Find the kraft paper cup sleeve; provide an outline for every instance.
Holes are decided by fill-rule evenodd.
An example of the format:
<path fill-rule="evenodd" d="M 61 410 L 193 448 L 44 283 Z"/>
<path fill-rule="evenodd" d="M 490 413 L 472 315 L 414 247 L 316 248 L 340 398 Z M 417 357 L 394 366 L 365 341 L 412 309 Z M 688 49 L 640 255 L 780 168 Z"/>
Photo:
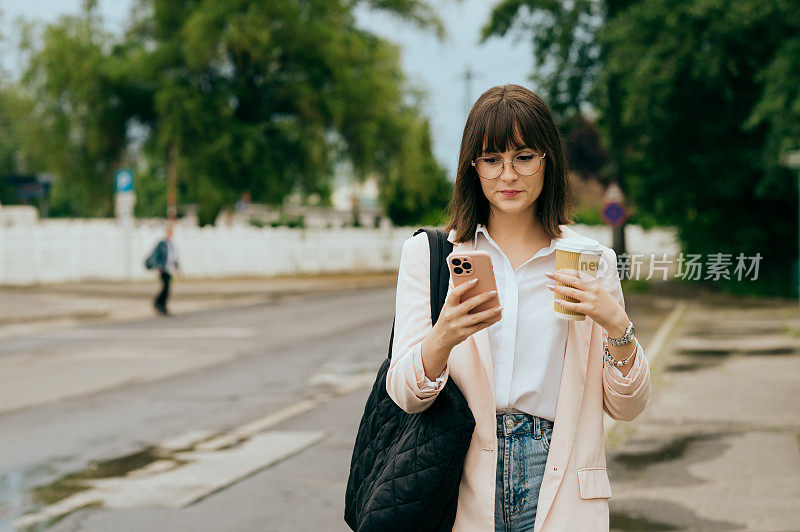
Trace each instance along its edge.
<path fill-rule="evenodd" d="M 602 247 L 596 241 L 583 237 L 571 237 L 559 241 L 556 245 L 556 264 L 555 271 L 563 269 L 569 269 L 578 271 L 578 277 L 585 282 L 591 283 L 601 281 L 606 274 L 607 265 L 602 259 Z M 585 314 L 567 309 L 558 302 L 562 300 L 577 302 L 577 299 L 554 292 L 554 312 L 557 318 L 580 321 L 585 319 Z M 556 286 L 563 286 L 567 284 L 555 280 Z"/>

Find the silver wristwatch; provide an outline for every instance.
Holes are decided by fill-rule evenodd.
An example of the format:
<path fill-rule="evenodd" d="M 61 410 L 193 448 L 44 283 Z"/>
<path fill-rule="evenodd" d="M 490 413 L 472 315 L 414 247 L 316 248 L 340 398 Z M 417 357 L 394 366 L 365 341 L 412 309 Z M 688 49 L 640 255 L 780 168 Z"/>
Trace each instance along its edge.
<path fill-rule="evenodd" d="M 630 322 L 623 336 L 619 338 L 610 338 L 606 331 L 606 338 L 609 345 L 618 346 L 629 344 L 633 341 L 634 333 L 634 326 L 632 322 Z"/>

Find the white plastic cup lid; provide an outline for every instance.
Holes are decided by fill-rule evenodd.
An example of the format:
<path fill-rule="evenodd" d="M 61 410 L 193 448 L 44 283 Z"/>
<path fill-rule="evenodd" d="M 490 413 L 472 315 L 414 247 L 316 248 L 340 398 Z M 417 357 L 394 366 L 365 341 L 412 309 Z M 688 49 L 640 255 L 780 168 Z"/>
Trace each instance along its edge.
<path fill-rule="evenodd" d="M 581 236 L 572 236 L 557 241 L 555 247 L 558 250 L 579 253 L 585 253 L 601 255 L 602 253 L 602 247 L 596 240 Z"/>

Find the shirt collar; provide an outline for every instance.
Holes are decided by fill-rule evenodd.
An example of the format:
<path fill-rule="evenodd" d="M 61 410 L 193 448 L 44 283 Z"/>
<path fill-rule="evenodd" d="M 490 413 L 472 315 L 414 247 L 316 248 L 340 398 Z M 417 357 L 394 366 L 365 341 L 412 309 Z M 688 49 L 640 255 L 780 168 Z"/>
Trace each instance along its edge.
<path fill-rule="evenodd" d="M 537 251 L 536 256 L 543 256 L 548 255 L 553 252 L 558 241 L 566 237 L 567 235 L 573 231 L 566 226 L 562 225 L 561 227 L 562 231 L 562 237 L 552 238 L 549 245 Z M 478 236 L 482 232 L 486 238 L 490 239 L 487 228 L 482 224 L 478 223 L 475 232 L 473 239 L 473 249 L 476 249 Z"/>
<path fill-rule="evenodd" d="M 566 225 L 560 225 L 562 232 L 562 237 L 551 239 L 550 245 L 539 251 L 548 254 L 555 249 L 555 246 L 558 241 L 564 238 L 571 236 L 576 235 L 575 231 Z M 473 249 L 475 249 L 479 232 L 483 232 L 485 236 L 489 237 L 486 227 L 482 224 L 478 223 L 473 237 Z M 456 229 L 450 229 L 447 239 L 451 243 L 455 244 Z"/>

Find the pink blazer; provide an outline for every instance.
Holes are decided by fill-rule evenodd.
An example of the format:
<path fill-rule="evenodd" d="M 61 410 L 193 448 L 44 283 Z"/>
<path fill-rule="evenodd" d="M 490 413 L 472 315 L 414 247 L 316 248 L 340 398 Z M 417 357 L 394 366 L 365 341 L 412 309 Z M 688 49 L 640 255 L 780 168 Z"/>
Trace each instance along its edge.
<path fill-rule="evenodd" d="M 614 419 L 631 421 L 644 410 L 651 396 L 649 366 L 640 345 L 635 364 L 626 378 L 619 377 L 603 364 L 603 328 L 588 317 L 583 321 L 570 321 L 551 444 L 539 496 L 534 531 L 609 531 L 608 500 L 612 494 L 606 466 L 603 411 Z M 487 332 L 484 328 L 453 348 L 444 375 L 453 379 L 465 396 L 477 423 L 465 461 L 460 487 L 454 531 L 493 531 L 497 457 L 496 414 L 493 384 L 493 364 Z M 406 291 L 409 308 L 399 309 L 395 330 L 395 353 L 387 377 L 387 392 L 398 405 L 409 413 L 421 412 L 435 400 L 436 392 L 420 391 L 424 376 L 421 358 L 421 343 L 431 327 L 429 289 L 429 251 L 426 235 L 422 233 L 407 240 L 403 246 L 397 291 Z M 614 250 L 603 246 L 603 259 L 612 269 L 604 285 L 624 306 Z M 472 249 L 472 240 L 462 243 L 454 242 L 455 231 L 451 231 L 448 238 L 456 251 Z M 561 225 L 565 237 L 578 234 L 567 226 Z"/>

